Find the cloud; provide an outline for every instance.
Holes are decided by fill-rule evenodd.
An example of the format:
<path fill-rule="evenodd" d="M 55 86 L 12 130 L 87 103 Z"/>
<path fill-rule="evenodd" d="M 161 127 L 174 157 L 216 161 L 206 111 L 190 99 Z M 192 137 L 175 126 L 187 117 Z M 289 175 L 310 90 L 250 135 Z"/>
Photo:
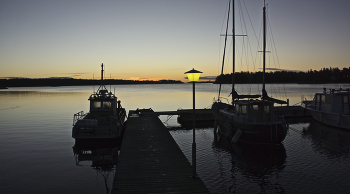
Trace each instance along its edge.
<path fill-rule="evenodd" d="M 0 77 L 0 79 L 28 79 L 25 77 Z"/>
<path fill-rule="evenodd" d="M 145 81 L 157 81 L 165 79 L 163 78 L 145 78 L 135 77 L 131 77 L 126 80 L 130 80 Z"/>

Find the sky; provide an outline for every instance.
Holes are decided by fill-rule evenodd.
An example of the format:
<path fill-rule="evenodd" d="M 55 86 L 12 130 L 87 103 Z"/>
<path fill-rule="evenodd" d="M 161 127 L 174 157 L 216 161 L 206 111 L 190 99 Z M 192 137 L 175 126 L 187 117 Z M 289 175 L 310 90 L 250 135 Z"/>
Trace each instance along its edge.
<path fill-rule="evenodd" d="M 0 78 L 20 77 L 31 78 L 68 77 L 87 79 L 100 79 L 101 62 L 105 65 L 105 77 L 115 79 L 150 80 L 169 79 L 186 81 L 184 73 L 193 68 L 202 72 L 202 78 L 214 77 L 220 74 L 225 37 L 219 34 L 225 34 L 228 4 L 229 0 L 93 0 L 0 0 Z M 318 70 L 322 68 L 337 67 L 341 69 L 350 67 L 350 0 L 296 0 L 292 1 L 280 0 L 266 0 L 269 35 L 268 44 L 274 52 L 266 55 L 272 58 L 267 60 L 277 62 L 269 68 L 297 71 Z M 248 53 L 254 57 L 252 65 L 246 65 L 243 59 L 236 67 L 236 71 L 261 71 L 262 67 L 260 50 L 263 0 L 237 0 L 235 4 L 236 9 L 236 34 L 245 33 L 246 37 L 236 37 L 236 44 L 243 42 L 250 44 L 252 49 L 247 49 Z M 244 28 L 238 21 L 242 20 L 237 9 L 241 7 L 249 13 L 244 19 L 250 27 Z M 226 64 L 232 64 L 232 35 L 228 40 Z M 224 74 L 232 72 L 232 65 L 226 65 Z M 243 53 L 244 47 L 237 45 L 236 53 Z M 231 20 L 228 33 L 232 34 Z M 236 61 L 238 61 L 240 54 L 236 54 Z"/>

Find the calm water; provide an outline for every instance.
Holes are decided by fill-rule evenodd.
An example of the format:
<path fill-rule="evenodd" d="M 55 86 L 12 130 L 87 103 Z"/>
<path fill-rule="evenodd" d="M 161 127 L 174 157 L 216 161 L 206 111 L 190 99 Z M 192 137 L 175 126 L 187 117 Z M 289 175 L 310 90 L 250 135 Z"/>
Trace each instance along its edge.
<path fill-rule="evenodd" d="M 92 166 L 91 158 L 76 158 L 73 151 L 74 140 L 71 136 L 73 114 L 81 111 L 88 112 L 89 107 L 88 98 L 91 92 L 98 87 L 89 86 L 75 87 L 55 87 L 11 88 L 7 90 L 0 90 L 0 166 L 0 193 L 104 193 L 111 188 L 114 175 L 113 168 L 105 169 Z M 247 145 L 236 145 L 232 146 L 223 139 L 214 134 L 212 128 L 196 129 L 197 153 L 197 172 L 212 193 L 347 193 L 350 189 L 349 183 L 350 177 L 350 133 L 324 126 L 316 122 L 307 121 L 302 123 L 290 124 L 288 134 L 281 147 L 266 147 Z M 192 108 L 192 84 L 175 84 L 173 85 L 134 85 L 112 86 L 111 91 L 115 90 L 124 107 L 128 110 L 139 108 L 151 108 L 156 111 L 169 110 L 175 110 L 179 108 Z M 299 103 L 302 97 L 312 99 L 314 92 L 321 91 L 323 87 L 332 88 L 349 88 L 350 85 L 339 84 L 317 85 L 280 84 L 267 86 L 269 95 L 281 99 L 289 99 L 291 105 Z M 217 86 L 212 84 L 196 84 L 196 108 L 202 108 L 209 107 L 217 96 Z M 172 130 L 170 132 L 190 162 L 191 160 L 192 130 Z M 259 93 L 261 86 L 257 85 L 238 85 L 237 89 L 243 93 Z M 175 117 L 160 116 L 170 126 L 178 126 Z M 223 96 L 228 96 L 231 87 L 225 84 Z"/>

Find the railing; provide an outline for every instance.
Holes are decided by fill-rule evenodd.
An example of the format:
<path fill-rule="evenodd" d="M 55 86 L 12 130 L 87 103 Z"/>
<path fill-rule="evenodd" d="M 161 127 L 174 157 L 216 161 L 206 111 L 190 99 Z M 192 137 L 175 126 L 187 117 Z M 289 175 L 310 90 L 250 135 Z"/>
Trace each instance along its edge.
<path fill-rule="evenodd" d="M 74 113 L 73 122 L 73 127 L 75 125 L 77 121 L 82 119 L 86 116 L 85 115 L 83 111 L 81 111 L 79 112 L 75 114 Z"/>

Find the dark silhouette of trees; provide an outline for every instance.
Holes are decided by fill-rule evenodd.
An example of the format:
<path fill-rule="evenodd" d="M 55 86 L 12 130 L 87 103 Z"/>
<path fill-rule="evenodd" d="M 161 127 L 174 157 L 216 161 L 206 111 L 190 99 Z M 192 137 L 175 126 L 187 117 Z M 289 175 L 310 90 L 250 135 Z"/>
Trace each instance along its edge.
<path fill-rule="evenodd" d="M 330 67 L 331 68 L 324 68 L 319 71 L 310 69 L 306 72 L 283 71 L 267 72 L 265 74 L 265 82 L 268 83 L 350 83 L 350 68 L 343 68 L 341 71 L 338 67 L 334 68 Z M 235 83 L 262 83 L 263 74 L 261 71 L 257 72 L 245 72 L 235 72 Z M 220 75 L 216 77 L 215 83 L 232 83 L 232 74 L 223 74 L 225 75 Z"/>
<path fill-rule="evenodd" d="M 43 78 L 39 79 L 21 78 L 14 78 L 10 79 L 0 79 L 0 88 L 11 87 L 21 87 L 44 86 L 67 86 L 88 85 L 99 85 L 101 84 L 101 80 L 82 79 L 64 78 Z M 147 80 L 141 81 L 137 80 L 133 80 L 111 79 L 106 79 L 108 80 L 103 80 L 102 84 L 106 85 L 137 84 L 165 84 L 178 83 L 182 83 L 181 81 L 173 80 L 161 80 L 157 81 Z"/>

